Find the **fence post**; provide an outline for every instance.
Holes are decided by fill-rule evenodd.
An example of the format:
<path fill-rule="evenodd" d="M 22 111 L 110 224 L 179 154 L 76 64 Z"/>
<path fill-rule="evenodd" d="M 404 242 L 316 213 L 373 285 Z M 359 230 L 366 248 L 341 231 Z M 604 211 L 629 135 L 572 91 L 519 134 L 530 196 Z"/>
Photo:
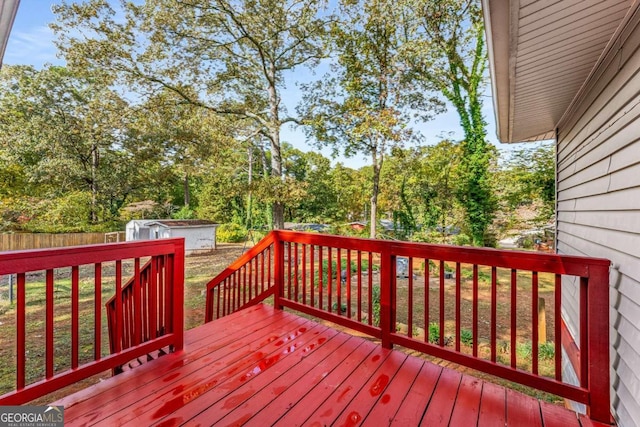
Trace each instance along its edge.
<path fill-rule="evenodd" d="M 546 317 L 545 300 L 543 297 L 539 297 L 538 300 L 538 344 L 542 344 L 546 343 Z M 536 343 L 531 343 L 534 344 Z"/>
<path fill-rule="evenodd" d="M 284 284 L 284 246 L 282 241 L 278 232 L 274 230 L 272 231 L 274 244 L 274 282 L 275 286 L 274 295 L 274 307 L 279 310 L 283 309 L 280 299 L 283 294 Z"/>
<path fill-rule="evenodd" d="M 396 325 L 395 289 L 395 257 L 389 249 L 385 249 L 381 252 L 380 279 L 380 315 L 381 339 L 383 348 L 391 349 L 393 346 L 391 335 L 395 331 Z"/>
<path fill-rule="evenodd" d="M 609 265 L 590 265 L 587 292 L 587 325 L 582 325 L 587 327 L 588 341 L 587 349 L 588 355 L 587 371 L 588 375 L 588 388 L 590 396 L 589 415 L 591 419 L 602 423 L 609 424 L 611 420 L 610 408 L 609 333 Z M 581 348 L 581 353 L 586 349 Z"/>

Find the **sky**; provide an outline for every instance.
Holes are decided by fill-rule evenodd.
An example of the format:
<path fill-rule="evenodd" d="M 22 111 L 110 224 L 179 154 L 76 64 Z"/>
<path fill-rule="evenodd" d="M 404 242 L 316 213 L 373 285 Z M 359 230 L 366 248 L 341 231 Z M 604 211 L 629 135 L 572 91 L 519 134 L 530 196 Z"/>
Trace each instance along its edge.
<path fill-rule="evenodd" d="M 38 69 L 42 68 L 45 64 L 64 65 L 64 60 L 57 57 L 57 49 L 53 43 L 54 35 L 48 24 L 56 19 L 51 10 L 51 5 L 58 2 L 49 0 L 21 0 L 20 4 L 6 50 L 3 62 L 8 65 L 31 65 Z M 423 144 L 428 145 L 435 144 L 445 138 L 459 140 L 463 138 L 463 132 L 459 123 L 458 116 L 449 104 L 446 113 L 440 114 L 432 121 L 415 126 L 424 137 Z M 502 151 L 517 148 L 521 144 L 500 144 L 496 136 L 495 119 L 490 89 L 487 88 L 483 106 L 483 113 L 488 125 L 487 129 L 488 139 Z M 281 139 L 291 144 L 302 151 L 318 151 L 317 147 L 308 142 L 302 130 L 292 125 L 285 125 L 282 130 Z M 282 94 L 283 100 L 289 112 L 294 114 L 296 105 L 301 98 L 299 89 L 292 83 Z M 333 162 L 340 162 L 349 167 L 356 168 L 369 164 L 368 158 L 364 155 L 358 155 L 350 158 L 338 157 Z M 304 76 L 305 80 L 322 77 L 319 75 L 313 76 L 301 69 L 300 75 Z M 323 156 L 331 157 L 330 149 L 322 149 Z"/>

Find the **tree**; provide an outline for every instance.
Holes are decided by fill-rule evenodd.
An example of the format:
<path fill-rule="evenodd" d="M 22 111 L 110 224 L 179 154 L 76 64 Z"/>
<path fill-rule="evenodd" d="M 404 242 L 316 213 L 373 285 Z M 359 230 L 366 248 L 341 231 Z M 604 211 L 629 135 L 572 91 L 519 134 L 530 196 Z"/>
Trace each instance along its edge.
<path fill-rule="evenodd" d="M 92 76 L 77 75 L 64 67 L 52 66 L 39 71 L 27 66 L 6 66 L 0 75 L 0 147 L 6 159 L 23 173 L 32 192 L 27 194 L 50 199 L 65 196 L 67 201 L 71 191 L 83 200 L 88 193 L 90 202 L 87 218 L 81 220 L 93 224 L 113 218 L 112 203 L 121 204 L 130 188 L 132 165 L 138 160 L 124 153 L 124 148 L 128 143 L 126 130 L 129 124 L 128 103 Z"/>
<path fill-rule="evenodd" d="M 304 102 L 299 109 L 308 125 L 308 132 L 321 146 L 332 146 L 335 152 L 342 151 L 346 157 L 361 153 L 370 156 L 372 169 L 370 208 L 370 237 L 375 239 L 380 185 L 380 176 L 385 156 L 392 148 L 412 139 L 414 135 L 408 126 L 411 118 L 409 108 L 421 107 L 423 118 L 429 118 L 428 112 L 439 107 L 437 100 L 423 96 L 407 79 L 407 73 L 401 63 L 403 12 L 396 2 L 385 0 L 365 0 L 355 2 L 346 0 L 341 6 L 341 15 L 345 21 L 335 24 L 331 32 L 336 59 L 332 67 L 334 74 L 309 87 L 311 91 L 304 98 Z"/>
<path fill-rule="evenodd" d="M 487 62 L 481 6 L 477 0 L 416 0 L 415 5 L 419 18 L 416 29 L 424 38 L 414 43 L 407 51 L 408 62 L 415 71 L 414 79 L 427 83 L 440 92 L 452 103 L 459 117 L 465 136 L 461 146 L 462 154 L 460 169 L 461 181 L 457 196 L 465 210 L 466 225 L 471 236 L 473 244 L 479 246 L 484 244 L 486 231 L 494 216 L 496 201 L 493 193 L 490 169 L 493 159 L 493 152 L 486 138 L 486 124 L 482 115 L 482 92 Z"/>
<path fill-rule="evenodd" d="M 446 232 L 459 225 L 459 207 L 455 195 L 459 184 L 460 144 L 448 140 L 444 140 L 435 145 L 402 150 L 397 150 L 389 162 L 383 177 L 390 210 L 392 210 L 396 226 L 408 236 L 414 231 L 420 228 L 429 236 L 439 235 L 438 241 L 446 243 Z"/>
<path fill-rule="evenodd" d="M 139 6 L 123 1 L 124 20 L 119 20 L 114 9 L 103 0 L 91 0 L 80 5 L 66 4 L 53 6 L 59 21 L 54 28 L 59 37 L 59 46 L 73 66 L 103 70 L 106 75 L 122 77 L 124 82 L 137 85 L 145 91 L 154 91 L 163 88 L 175 92 L 186 102 L 215 112 L 252 121 L 270 142 L 271 160 L 271 174 L 277 179 L 282 179 L 282 165 L 280 131 L 282 125 L 297 120 L 288 116 L 282 104 L 281 92 L 285 85 L 285 73 L 301 65 L 312 65 L 325 55 L 321 40 L 325 24 L 318 16 L 322 6 L 321 0 L 150 0 Z M 279 198 L 273 198 L 273 222 L 275 228 L 283 228 L 284 204 Z M 78 31 L 92 36 L 77 37 Z"/>
<path fill-rule="evenodd" d="M 223 117 L 205 109 L 186 103 L 172 91 L 165 90 L 149 99 L 139 107 L 137 125 L 140 134 L 145 136 L 146 144 L 151 144 L 162 153 L 163 162 L 168 165 L 179 183 L 176 193 L 180 194 L 182 199 L 176 203 L 184 206 L 187 211 L 195 207 L 192 198 L 192 180 L 198 178 L 203 164 L 211 158 L 219 158 L 224 149 L 233 144 L 232 136 L 240 132 L 238 125 L 243 124 L 240 120 L 233 123 Z"/>
<path fill-rule="evenodd" d="M 555 213 L 555 146 L 551 143 L 547 143 L 512 151 L 500 170 L 502 189 L 501 198 L 508 204 L 508 208 L 512 210 L 521 205 L 530 204 L 537 201 L 543 206 L 538 218 L 545 222 Z"/>

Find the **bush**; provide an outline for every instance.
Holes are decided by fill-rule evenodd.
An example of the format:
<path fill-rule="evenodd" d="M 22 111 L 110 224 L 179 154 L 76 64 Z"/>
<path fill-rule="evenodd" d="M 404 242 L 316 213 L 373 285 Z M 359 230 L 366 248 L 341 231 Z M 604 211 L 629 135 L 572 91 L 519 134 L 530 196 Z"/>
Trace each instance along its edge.
<path fill-rule="evenodd" d="M 458 234 L 453 237 L 453 244 L 459 246 L 467 246 L 471 245 L 471 239 L 468 235 L 464 234 Z"/>
<path fill-rule="evenodd" d="M 172 214 L 172 218 L 175 219 L 184 219 L 182 220 L 191 219 L 195 219 L 196 217 L 195 212 L 192 210 L 187 206 L 184 206 Z"/>
<path fill-rule="evenodd" d="M 233 223 L 227 223 L 225 224 L 221 224 L 217 229 L 216 233 L 216 237 L 217 241 L 221 242 L 232 243 L 236 243 L 243 242 L 247 236 L 247 232 L 246 228 L 240 225 Z"/>
<path fill-rule="evenodd" d="M 380 286 L 372 286 L 372 309 L 373 311 L 372 316 L 372 321 L 374 326 L 379 326 L 380 322 Z"/>
<path fill-rule="evenodd" d="M 460 341 L 464 344 L 468 346 L 472 346 L 473 342 L 473 334 L 471 330 L 465 329 L 461 329 L 460 334 Z"/>
<path fill-rule="evenodd" d="M 435 323 L 430 323 L 428 329 L 428 340 L 430 343 L 437 344 L 439 341 L 440 335 L 439 324 Z"/>

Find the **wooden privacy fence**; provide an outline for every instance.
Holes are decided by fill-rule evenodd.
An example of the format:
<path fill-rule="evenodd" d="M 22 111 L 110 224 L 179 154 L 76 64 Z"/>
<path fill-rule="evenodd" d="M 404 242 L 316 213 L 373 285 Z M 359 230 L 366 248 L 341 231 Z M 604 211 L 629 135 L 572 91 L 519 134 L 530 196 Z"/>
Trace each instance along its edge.
<path fill-rule="evenodd" d="M 0 236 L 0 251 L 19 250 L 39 249 L 56 247 L 77 246 L 92 244 L 106 243 L 105 237 L 105 233 L 66 233 L 62 234 L 40 233 L 2 233 Z M 121 235 L 120 241 L 124 240 Z M 119 240 L 108 240 L 114 242 Z"/>

